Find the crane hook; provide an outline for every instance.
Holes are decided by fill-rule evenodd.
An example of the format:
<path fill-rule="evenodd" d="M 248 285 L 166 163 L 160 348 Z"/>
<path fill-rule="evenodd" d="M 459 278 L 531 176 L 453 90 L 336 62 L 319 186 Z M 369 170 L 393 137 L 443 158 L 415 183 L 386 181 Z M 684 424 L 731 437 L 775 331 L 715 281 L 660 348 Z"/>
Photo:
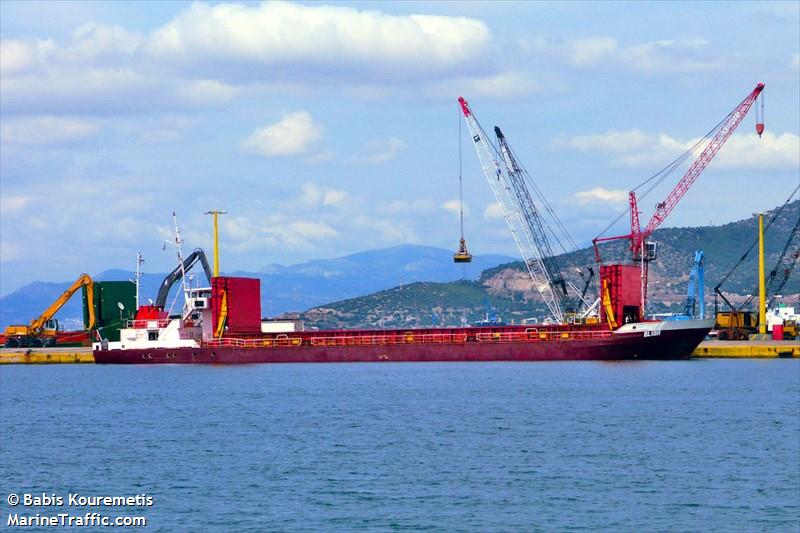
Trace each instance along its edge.
<path fill-rule="evenodd" d="M 759 117 L 758 107 L 756 110 L 756 131 L 760 139 L 765 129 L 764 118 L 764 98 L 763 91 L 760 95 L 760 115 Z"/>

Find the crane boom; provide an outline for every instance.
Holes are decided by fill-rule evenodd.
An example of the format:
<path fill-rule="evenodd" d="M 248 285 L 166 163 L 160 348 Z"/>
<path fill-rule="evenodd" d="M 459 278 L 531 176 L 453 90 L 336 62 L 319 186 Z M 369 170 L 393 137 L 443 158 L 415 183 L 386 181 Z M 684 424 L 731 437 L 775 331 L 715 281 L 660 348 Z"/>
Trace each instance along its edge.
<path fill-rule="evenodd" d="M 642 244 L 663 222 L 739 125 L 764 88 L 764 83 L 758 83 L 751 93 L 728 115 L 714 137 L 687 171 L 666 199 L 657 205 L 656 210 L 644 230 L 640 232 L 638 227 L 632 229 L 632 245 L 634 253 L 641 250 Z M 632 210 L 636 204 L 632 199 Z M 638 224 L 638 213 L 635 218 Z M 635 198 L 632 191 L 630 197 Z"/>
<path fill-rule="evenodd" d="M 518 163 L 504 135 L 499 127 L 495 127 L 495 132 L 502 155 L 506 166 L 508 177 L 522 215 L 527 224 L 532 239 L 541 256 L 545 271 L 548 275 L 548 281 L 558 297 L 564 301 L 567 297 L 567 287 L 551 248 L 541 217 L 525 184 L 526 172 Z"/>
<path fill-rule="evenodd" d="M 772 305 L 776 297 L 781 294 L 797 263 L 800 258 L 800 217 L 796 222 L 782 251 L 774 267 L 770 272 L 767 284 L 767 295 L 769 299 L 768 306 Z"/>
<path fill-rule="evenodd" d="M 758 83 L 754 89 L 718 124 L 705 136 L 703 140 L 714 135 L 703 150 L 664 201 L 657 204 L 656 209 L 646 227 L 642 230 L 639 225 L 639 213 L 635 189 L 629 192 L 631 230 L 629 234 L 609 237 L 596 237 L 593 241 L 596 262 L 602 265 L 598 243 L 623 239 L 629 240 L 634 264 L 638 263 L 640 268 L 640 293 L 639 312 L 640 318 L 644 316 L 647 304 L 647 294 L 649 262 L 656 258 L 655 244 L 645 250 L 645 243 L 652 233 L 660 226 L 715 156 L 742 121 L 764 88 L 764 83 Z M 656 185 L 692 153 L 691 149 L 658 173 L 641 184 L 638 188 L 657 177 L 661 176 Z M 759 122 L 757 130 L 760 136 L 763 131 L 763 123 Z M 695 145 L 695 148 L 701 144 L 702 140 Z M 632 307 L 632 302 L 628 302 L 628 306 Z"/>
<path fill-rule="evenodd" d="M 542 252 L 537 243 L 529 224 L 514 197 L 514 185 L 503 172 L 496 156 L 497 150 L 488 142 L 486 134 L 474 116 L 467 102 L 462 96 L 458 98 L 466 122 L 472 136 L 481 166 L 497 202 L 500 206 L 507 224 L 524 261 L 535 288 L 539 293 L 553 318 L 560 324 L 564 319 L 561 303 L 551 281 L 552 277 L 546 266 Z"/>
<path fill-rule="evenodd" d="M 96 317 L 94 303 L 94 283 L 90 276 L 82 273 L 77 280 L 48 307 L 40 316 L 34 319 L 28 325 L 10 325 L 5 328 L 5 347 L 50 346 L 55 344 L 58 331 L 57 322 L 50 322 L 59 311 L 81 287 L 86 287 L 86 303 L 89 321 L 86 330 L 94 330 L 96 323 Z"/>
<path fill-rule="evenodd" d="M 38 335 L 42 330 L 48 320 L 52 319 L 55 315 L 72 296 L 78 289 L 85 286 L 87 290 L 87 305 L 89 316 L 89 324 L 87 329 L 91 330 L 95 327 L 95 322 L 93 282 L 90 276 L 84 273 L 38 317 L 31 322 L 29 327 L 31 335 Z"/>
<path fill-rule="evenodd" d="M 188 256 L 171 272 L 163 280 L 158 292 L 155 305 L 163 310 L 165 308 L 168 296 L 171 289 L 175 282 L 184 277 L 185 272 L 189 270 L 199 261 L 201 264 L 207 279 L 210 283 L 213 276 L 203 249 L 197 248 Z"/>

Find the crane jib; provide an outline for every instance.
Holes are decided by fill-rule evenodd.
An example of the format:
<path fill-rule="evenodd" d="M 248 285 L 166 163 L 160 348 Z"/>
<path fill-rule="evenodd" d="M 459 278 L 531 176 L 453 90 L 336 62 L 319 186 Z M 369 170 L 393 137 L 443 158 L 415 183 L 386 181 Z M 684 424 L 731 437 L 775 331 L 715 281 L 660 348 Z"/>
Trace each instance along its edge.
<path fill-rule="evenodd" d="M 471 134 L 482 169 L 512 235 L 533 283 L 553 318 L 560 323 L 564 323 L 565 313 L 576 313 L 580 303 L 586 303 L 584 297 L 589 284 L 593 278 L 592 273 L 584 280 L 587 284 L 583 291 L 566 281 L 560 270 L 548 238 L 548 231 L 555 235 L 551 226 L 544 221 L 526 184 L 529 183 L 549 215 L 559 224 L 559 230 L 567 232 L 523 167 L 519 164 L 500 129 L 495 128 L 499 148 L 487 142 L 486 133 L 481 127 L 464 98 L 458 99 Z M 569 290 L 575 291 L 575 298 L 571 299 Z"/>
<path fill-rule="evenodd" d="M 686 172 L 667 198 L 662 202 L 658 203 L 656 210 L 645 229 L 639 234 L 638 242 L 633 243 L 635 247 L 640 248 L 642 243 L 660 226 L 715 156 L 742 121 L 764 87 L 764 83 L 759 83 L 755 88 L 726 118 L 721 124 L 716 134 Z"/>

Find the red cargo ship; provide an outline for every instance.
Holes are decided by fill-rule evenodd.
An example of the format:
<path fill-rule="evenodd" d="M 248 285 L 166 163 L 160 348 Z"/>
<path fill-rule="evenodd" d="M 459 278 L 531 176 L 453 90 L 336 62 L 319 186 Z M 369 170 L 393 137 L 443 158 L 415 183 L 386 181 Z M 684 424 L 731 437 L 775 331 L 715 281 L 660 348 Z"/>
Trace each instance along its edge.
<path fill-rule="evenodd" d="M 140 364 L 168 363 L 223 364 L 317 362 L 458 361 L 508 361 L 670 359 L 688 358 L 713 325 L 713 320 L 652 321 L 632 322 L 612 330 L 607 323 L 560 325 L 443 328 L 395 330 L 350 330 L 261 332 L 260 279 L 213 277 L 211 288 L 187 289 L 185 312 L 179 317 L 168 318 L 160 309 L 147 306 L 140 308 L 137 318 L 121 331 L 121 341 L 95 343 L 94 356 L 97 363 Z M 617 301 L 620 313 L 625 302 Z"/>
<path fill-rule="evenodd" d="M 513 235 L 534 285 L 557 325 L 396 330 L 306 331 L 267 332 L 261 325 L 260 280 L 209 276 L 211 288 L 184 289 L 186 305 L 180 317 L 168 318 L 162 307 L 143 307 L 129 327 L 121 330 L 120 341 L 95 343 L 94 356 L 98 363 L 216 363 L 423 361 L 473 361 L 660 359 L 687 358 L 712 328 L 714 319 L 702 320 L 704 306 L 700 304 L 700 319 L 646 321 L 648 264 L 656 258 L 657 245 L 647 240 L 661 224 L 740 123 L 765 86 L 760 84 L 705 137 L 708 143 L 666 199 L 660 203 L 645 229 L 640 228 L 636 188 L 629 193 L 631 233 L 614 237 L 599 237 L 594 240 L 595 259 L 599 267 L 600 293 L 593 303 L 585 298 L 594 276 L 593 268 L 578 272 L 585 283 L 582 291 L 562 276 L 547 236 L 557 229 L 566 230 L 556 216 L 555 225 L 548 225 L 533 197 L 544 203 L 545 211 L 554 215 L 538 188 L 532 196 L 526 185 L 534 181 L 519 162 L 500 128 L 494 127 L 497 144 L 491 143 L 465 99 L 458 99 L 485 175 Z M 631 264 L 603 264 L 599 243 L 619 239 L 630 241 Z M 658 174 L 660 180 L 692 154 L 692 148 Z M 453 260 L 467 263 L 472 256 L 467 252 L 462 228 L 461 247 Z M 181 242 L 176 222 L 176 245 Z"/>
<path fill-rule="evenodd" d="M 652 322 L 627 325 L 615 331 L 600 327 L 568 328 L 559 326 L 532 328 L 521 326 L 497 328 L 465 328 L 426 330 L 375 330 L 321 331 L 271 335 L 258 338 L 226 338 L 199 343 L 195 346 L 168 346 L 154 343 L 150 347 L 113 348 L 96 347 L 94 356 L 97 363 L 138 364 L 168 363 L 225 364 L 317 362 L 364 362 L 503 361 L 594 360 L 657 359 L 687 359 L 713 325 L 713 320 L 700 321 Z"/>

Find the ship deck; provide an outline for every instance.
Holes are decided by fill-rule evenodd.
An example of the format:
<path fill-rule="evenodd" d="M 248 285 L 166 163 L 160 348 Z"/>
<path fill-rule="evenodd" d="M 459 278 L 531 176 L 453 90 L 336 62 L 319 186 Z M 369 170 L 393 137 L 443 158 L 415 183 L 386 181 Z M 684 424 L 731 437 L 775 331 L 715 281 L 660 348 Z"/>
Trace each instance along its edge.
<path fill-rule="evenodd" d="M 614 333 L 604 324 L 580 325 L 555 325 L 441 328 L 393 330 L 337 330 L 311 331 L 237 336 L 203 341 L 202 346 L 207 347 L 260 348 L 271 347 L 311 346 L 318 347 L 412 345 L 487 343 L 546 342 L 577 340 L 603 339 L 611 337 Z"/>

